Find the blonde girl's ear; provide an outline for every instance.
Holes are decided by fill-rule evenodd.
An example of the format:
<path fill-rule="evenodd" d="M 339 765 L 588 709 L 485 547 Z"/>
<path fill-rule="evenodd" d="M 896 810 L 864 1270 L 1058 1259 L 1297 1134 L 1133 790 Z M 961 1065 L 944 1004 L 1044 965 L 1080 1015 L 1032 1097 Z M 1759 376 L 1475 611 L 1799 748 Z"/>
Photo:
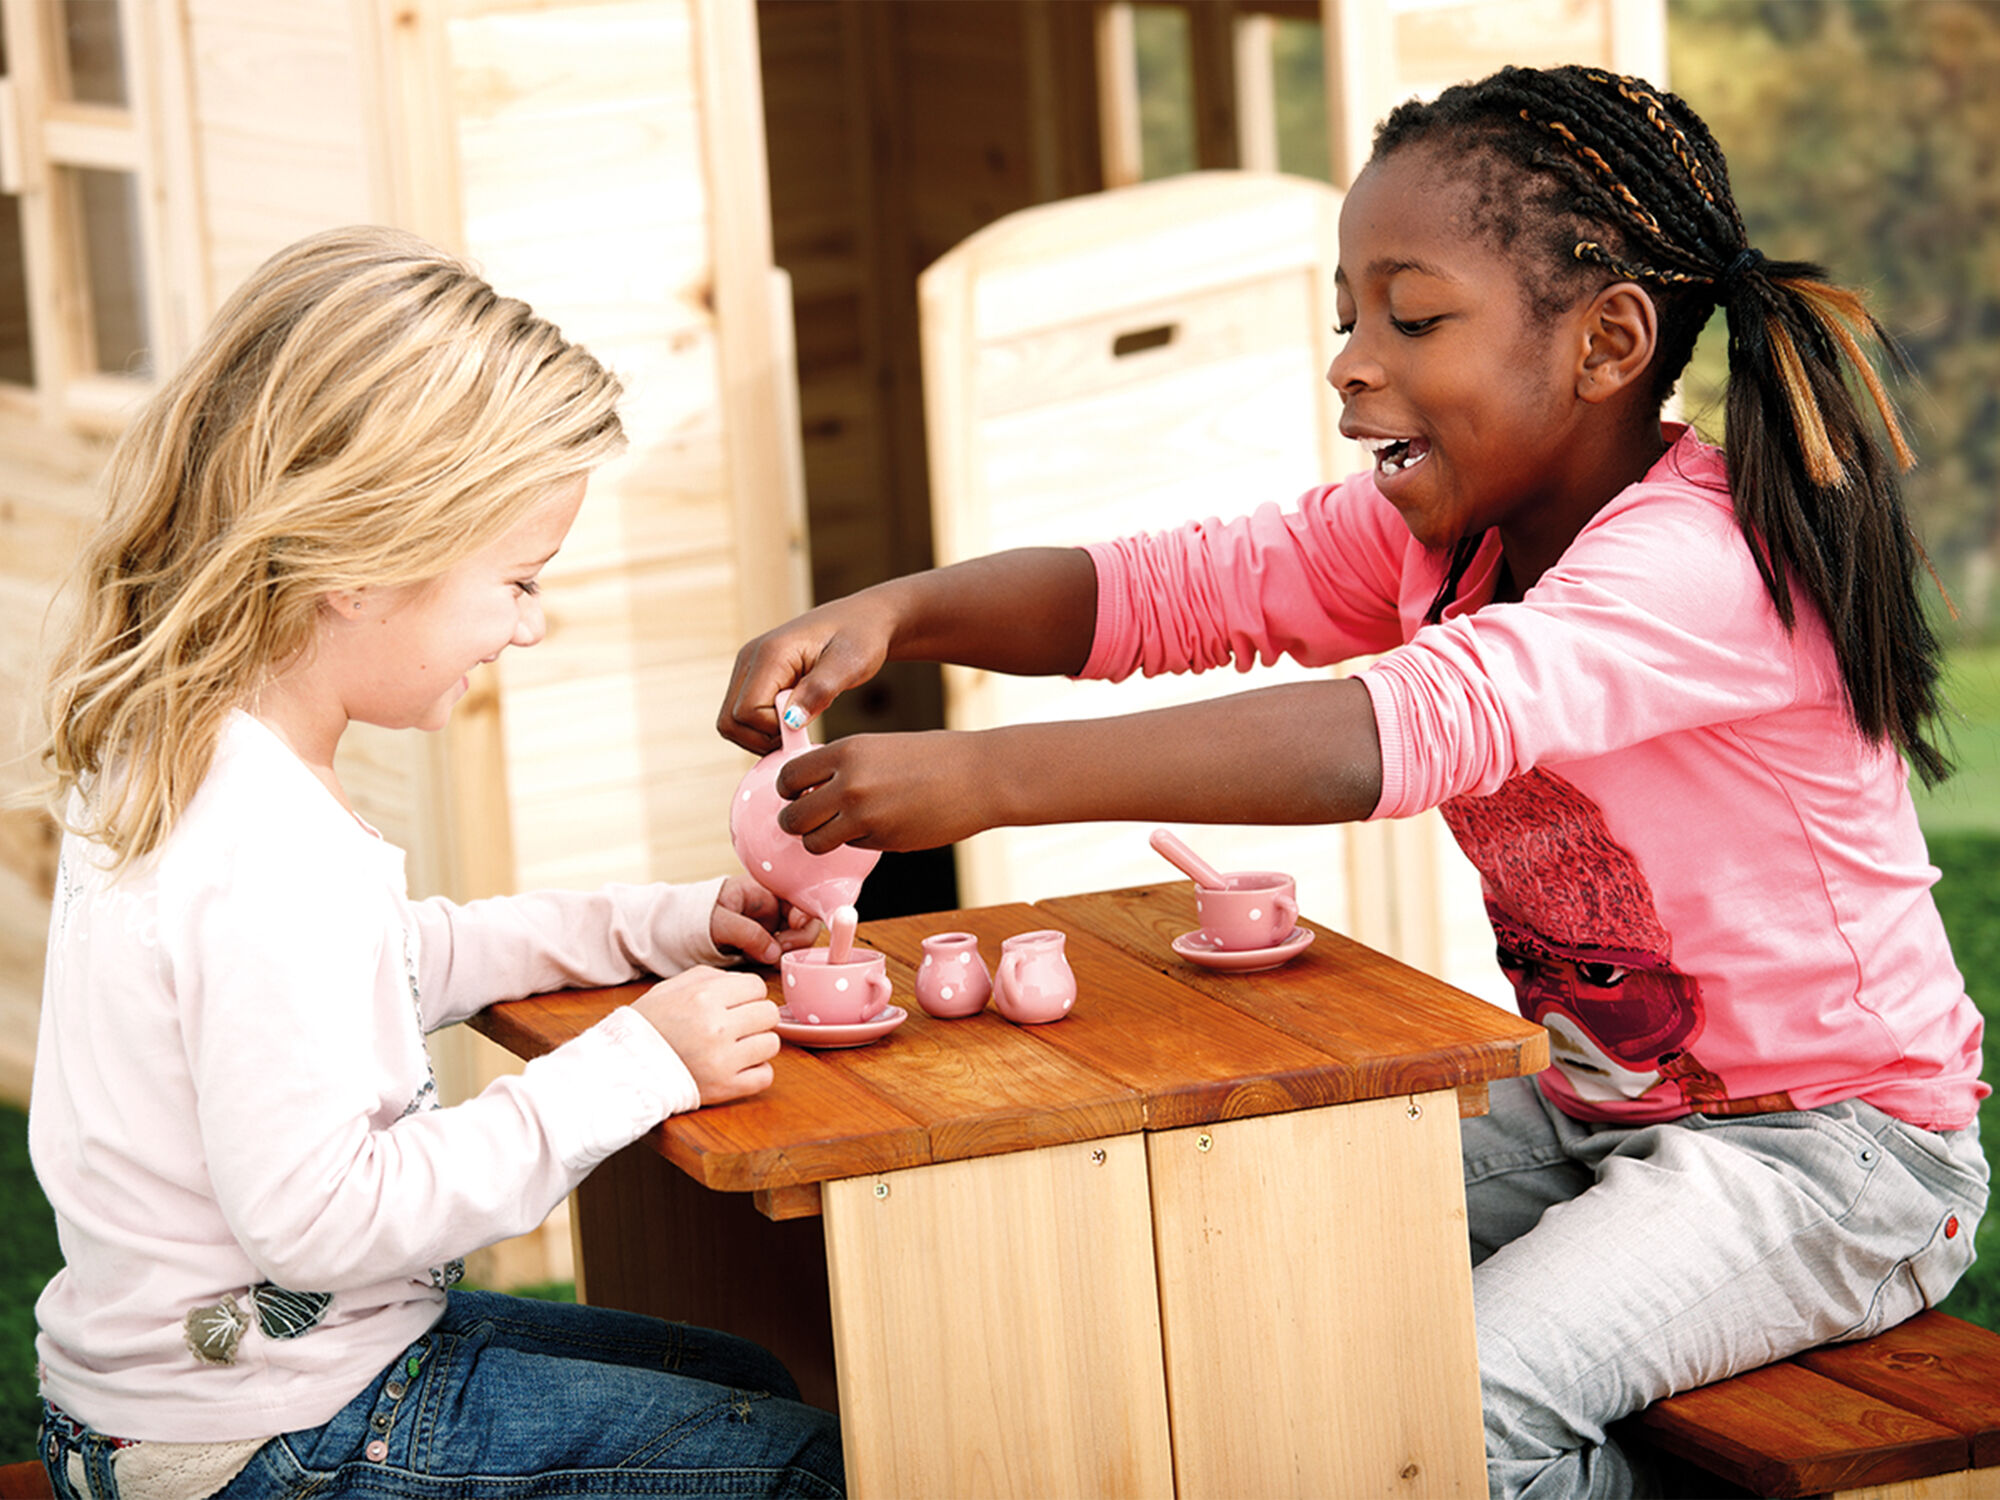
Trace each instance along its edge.
<path fill-rule="evenodd" d="M 1581 357 L 1577 371 L 1577 395 L 1586 402 L 1601 403 L 1633 388 L 1648 389 L 1650 378 L 1647 374 L 1658 348 L 1659 332 L 1658 313 L 1652 298 L 1634 281 L 1618 281 L 1603 288 L 1586 304 L 1581 325 Z"/>
<path fill-rule="evenodd" d="M 352 622 L 360 620 L 366 611 L 366 596 L 363 590 L 355 589 L 334 590 L 322 596 L 321 607 L 344 621 Z"/>

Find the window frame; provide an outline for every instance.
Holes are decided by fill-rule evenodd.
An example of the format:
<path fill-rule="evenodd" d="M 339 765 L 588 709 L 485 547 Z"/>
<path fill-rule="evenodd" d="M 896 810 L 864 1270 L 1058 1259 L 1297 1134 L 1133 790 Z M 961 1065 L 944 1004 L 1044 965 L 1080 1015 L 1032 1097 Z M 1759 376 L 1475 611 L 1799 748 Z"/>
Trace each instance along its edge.
<path fill-rule="evenodd" d="M 158 372 L 172 368 L 176 356 L 163 204 L 167 174 L 157 86 L 174 73 L 156 43 L 155 8 L 140 0 L 115 0 L 127 102 L 116 106 L 71 99 L 64 7 L 41 0 L 0 0 L 8 71 L 0 80 L 0 189 L 18 197 L 31 383 L 0 382 L 0 408 L 89 431 L 112 431 L 157 384 Z M 96 317 L 79 173 L 91 170 L 130 174 L 135 209 L 133 256 L 148 374 L 109 372 L 98 369 Z"/>

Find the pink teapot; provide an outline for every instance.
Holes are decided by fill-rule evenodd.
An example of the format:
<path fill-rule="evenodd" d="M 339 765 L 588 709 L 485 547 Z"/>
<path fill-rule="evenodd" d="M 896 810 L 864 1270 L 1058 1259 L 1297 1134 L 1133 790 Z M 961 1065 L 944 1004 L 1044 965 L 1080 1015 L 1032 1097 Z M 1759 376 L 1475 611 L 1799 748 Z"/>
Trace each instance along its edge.
<path fill-rule="evenodd" d="M 864 881 L 881 856 L 879 852 L 843 845 L 825 854 L 812 854 L 798 837 L 782 831 L 777 819 L 785 804 L 774 784 L 784 762 L 814 747 L 804 728 L 785 725 L 782 716 L 789 694 L 778 695 L 782 741 L 780 748 L 759 760 L 742 778 L 731 804 L 729 823 L 732 844 L 748 875 L 776 895 L 825 922 L 837 908 L 854 905 Z"/>

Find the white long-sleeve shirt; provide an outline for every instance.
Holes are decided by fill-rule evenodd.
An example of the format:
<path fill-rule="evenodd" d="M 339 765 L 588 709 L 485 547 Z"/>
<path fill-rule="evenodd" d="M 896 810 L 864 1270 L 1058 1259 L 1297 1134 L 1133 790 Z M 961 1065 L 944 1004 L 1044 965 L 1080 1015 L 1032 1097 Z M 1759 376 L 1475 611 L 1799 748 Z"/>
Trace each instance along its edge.
<path fill-rule="evenodd" d="M 708 937 L 719 881 L 524 895 L 460 905 L 407 899 L 403 853 L 360 824 L 268 729 L 241 713 L 224 728 L 210 772 L 160 851 L 113 879 L 94 845 L 66 837 L 55 895 L 29 1125 L 33 1164 L 56 1215 L 65 1264 L 38 1301 L 43 1392 L 70 1415 L 116 1437 L 204 1442 L 261 1437 L 325 1422 L 438 1317 L 456 1256 L 533 1228 L 599 1162 L 699 1098 L 692 1076 L 657 1031 L 628 1007 L 464 1104 L 440 1109 L 422 1035 L 501 999 L 726 961 Z"/>

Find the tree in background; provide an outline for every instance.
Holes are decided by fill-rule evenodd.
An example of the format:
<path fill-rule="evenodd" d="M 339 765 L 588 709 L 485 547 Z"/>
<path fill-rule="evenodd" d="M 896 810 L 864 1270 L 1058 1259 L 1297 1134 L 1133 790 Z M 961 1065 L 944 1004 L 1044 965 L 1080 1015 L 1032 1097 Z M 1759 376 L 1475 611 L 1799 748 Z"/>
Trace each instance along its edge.
<path fill-rule="evenodd" d="M 2000 580 L 2000 86 L 2000 0 L 1668 0 L 1671 85 L 1709 122 L 1725 152 L 1753 244 L 1773 257 L 1820 261 L 1841 281 L 1868 289 L 1878 317 L 1908 352 L 1920 385 L 1902 392 L 1921 460 L 1905 487 L 1927 545 L 1954 593 L 1964 639 L 1990 639 L 1996 634 L 1995 587 Z M 1720 420 L 1716 395 L 1725 366 L 1719 318 L 1709 331 L 1687 387 L 1686 409 L 1699 421 Z"/>

